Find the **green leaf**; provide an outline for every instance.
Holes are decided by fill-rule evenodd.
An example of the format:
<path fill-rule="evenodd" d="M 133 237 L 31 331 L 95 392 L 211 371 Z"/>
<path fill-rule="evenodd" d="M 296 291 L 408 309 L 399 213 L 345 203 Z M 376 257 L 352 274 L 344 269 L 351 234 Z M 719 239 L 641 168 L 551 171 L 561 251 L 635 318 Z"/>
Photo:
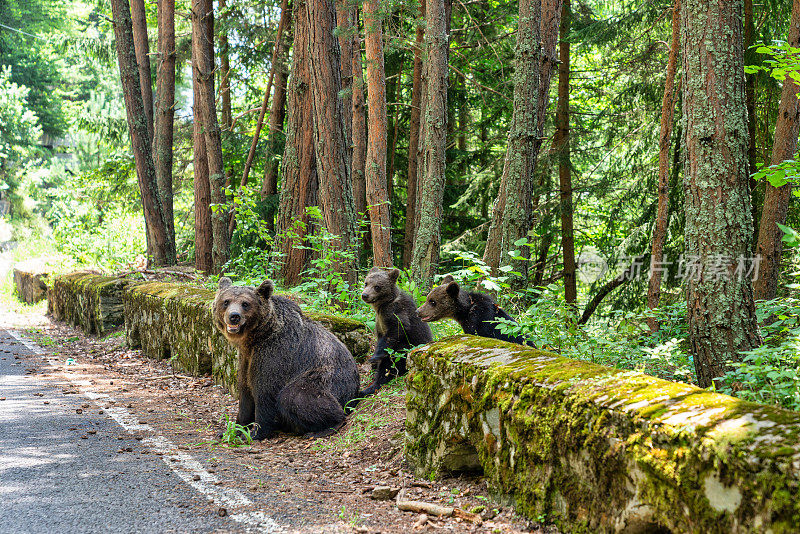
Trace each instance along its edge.
<path fill-rule="evenodd" d="M 486 279 L 488 280 L 483 280 L 481 283 L 487 290 L 492 291 L 498 291 L 502 288 L 494 282 L 490 280 Z"/>

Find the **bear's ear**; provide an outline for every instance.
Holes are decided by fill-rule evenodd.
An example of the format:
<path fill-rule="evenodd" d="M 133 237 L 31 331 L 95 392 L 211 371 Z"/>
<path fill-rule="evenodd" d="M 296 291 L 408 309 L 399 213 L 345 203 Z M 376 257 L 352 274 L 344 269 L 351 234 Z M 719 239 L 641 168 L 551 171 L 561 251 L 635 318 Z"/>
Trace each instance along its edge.
<path fill-rule="evenodd" d="M 373 266 L 368 272 L 367 274 L 379 273 L 383 270 L 381 268 L 377 266 Z"/>
<path fill-rule="evenodd" d="M 443 285 L 448 284 L 452 282 L 454 282 L 454 278 L 449 274 L 443 278 L 442 283 Z"/>
<path fill-rule="evenodd" d="M 271 280 L 267 279 L 258 287 L 257 292 L 263 299 L 268 300 L 274 292 L 274 285 Z"/>
<path fill-rule="evenodd" d="M 452 281 L 447 284 L 446 289 L 447 293 L 453 298 L 457 298 L 460 291 L 460 288 L 458 283 L 454 281 Z"/>
<path fill-rule="evenodd" d="M 389 278 L 391 279 L 393 283 L 396 283 L 400 275 L 400 270 L 395 268 L 395 269 L 390 270 L 388 273 Z"/>
<path fill-rule="evenodd" d="M 223 290 L 231 286 L 232 286 L 232 282 L 230 278 L 226 277 L 222 277 L 219 281 L 218 285 L 218 289 Z"/>

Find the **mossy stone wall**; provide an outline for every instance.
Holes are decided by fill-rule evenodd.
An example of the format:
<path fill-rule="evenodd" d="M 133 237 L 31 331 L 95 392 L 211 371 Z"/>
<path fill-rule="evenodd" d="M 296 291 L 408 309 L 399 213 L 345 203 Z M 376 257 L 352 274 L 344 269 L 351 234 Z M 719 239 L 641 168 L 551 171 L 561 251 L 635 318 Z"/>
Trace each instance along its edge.
<path fill-rule="evenodd" d="M 559 524 L 565 532 L 786 533 L 800 531 L 800 414 L 747 402 L 687 385 L 565 358 L 513 344 L 465 335 L 453 337 L 413 351 L 409 356 L 406 435 L 406 457 L 419 476 L 435 476 L 447 471 L 482 470 L 495 494 L 514 503 L 518 511 L 534 519 L 543 515 Z"/>
<path fill-rule="evenodd" d="M 13 269 L 13 275 L 15 290 L 16 294 L 22 302 L 29 304 L 36 303 L 46 298 L 47 294 L 47 285 L 48 275 L 42 272 L 38 272 L 30 269 L 26 269 L 24 265 L 16 265 Z"/>
<path fill-rule="evenodd" d="M 76 272 L 54 278 L 47 292 L 48 304 L 48 312 L 54 319 L 67 322 L 79 327 L 87 334 L 101 335 L 124 325 L 123 302 L 123 293 L 125 289 L 136 286 L 139 282 L 126 279 L 99 275 L 91 272 Z"/>

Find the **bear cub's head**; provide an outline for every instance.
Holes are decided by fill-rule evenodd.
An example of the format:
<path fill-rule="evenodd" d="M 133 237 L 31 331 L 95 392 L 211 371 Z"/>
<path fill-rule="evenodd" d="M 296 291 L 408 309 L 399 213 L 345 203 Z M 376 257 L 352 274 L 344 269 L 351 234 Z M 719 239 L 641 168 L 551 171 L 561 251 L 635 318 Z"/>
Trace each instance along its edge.
<path fill-rule="evenodd" d="M 396 285 L 396 282 L 400 274 L 399 269 L 392 269 L 388 270 L 377 267 L 373 267 L 368 273 L 365 279 L 365 286 L 362 295 L 362 300 L 370 305 L 377 306 L 394 300 L 397 296 L 399 291 Z"/>
<path fill-rule="evenodd" d="M 232 343 L 242 341 L 251 332 L 265 321 L 270 316 L 272 305 L 270 298 L 274 290 L 274 284 L 269 280 L 265 280 L 258 288 L 241 286 L 234 286 L 229 278 L 223 276 L 220 280 L 213 306 L 214 322 L 219 331 Z"/>
<path fill-rule="evenodd" d="M 450 274 L 444 277 L 442 284 L 432 289 L 422 306 L 417 309 L 417 313 L 422 320 L 426 322 L 434 322 L 446 318 L 450 318 L 454 317 L 460 291 L 459 285 Z"/>

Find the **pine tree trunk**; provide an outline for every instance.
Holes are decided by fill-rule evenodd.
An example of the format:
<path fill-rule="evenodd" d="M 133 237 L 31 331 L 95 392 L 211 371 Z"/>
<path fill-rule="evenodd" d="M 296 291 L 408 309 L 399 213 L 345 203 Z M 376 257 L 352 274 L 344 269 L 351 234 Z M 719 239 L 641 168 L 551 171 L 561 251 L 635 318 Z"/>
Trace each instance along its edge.
<path fill-rule="evenodd" d="M 200 86 L 202 82 L 199 75 L 200 71 L 199 67 L 194 66 L 200 63 L 199 56 L 202 52 L 199 38 L 192 38 L 192 62 L 193 100 L 194 104 L 193 113 L 193 152 L 194 194 L 195 242 L 195 268 L 206 273 L 211 273 L 213 269 L 213 234 L 211 212 L 211 193 L 207 155 L 199 104 L 201 99 L 200 92 Z"/>
<path fill-rule="evenodd" d="M 365 0 L 364 6 L 365 45 L 367 68 L 367 77 L 369 124 L 367 155 L 365 173 L 367 202 L 371 226 L 372 244 L 374 265 L 388 267 L 392 266 L 389 206 L 386 178 L 387 134 L 386 82 L 384 62 L 382 22 L 380 17 L 378 0 Z"/>
<path fill-rule="evenodd" d="M 723 2 L 708 0 L 686 0 L 682 7 L 683 99 L 686 147 L 685 192 L 686 228 L 685 247 L 689 268 L 685 274 L 689 333 L 699 386 L 708 387 L 729 368 L 726 362 L 740 360 L 742 351 L 750 350 L 760 343 L 750 278 L 737 270 L 740 263 L 746 263 L 752 231 L 752 221 L 748 183 L 748 130 L 743 65 L 742 0 Z"/>
<path fill-rule="evenodd" d="M 272 54 L 270 72 L 259 115 L 247 159 L 244 166 L 242 177 L 240 183 L 240 187 L 246 187 L 249 174 L 252 165 L 269 103 L 275 74 L 278 67 L 278 56 L 281 49 L 282 34 L 290 17 L 288 0 L 283 0 L 281 8 L 281 16 L 276 33 L 275 41 Z M 234 222 L 232 219 L 230 230 L 232 233 Z"/>
<path fill-rule="evenodd" d="M 265 164 L 265 174 L 260 195 L 264 201 L 271 196 L 277 195 L 278 169 L 277 153 L 279 136 L 284 135 L 283 129 L 286 112 L 287 88 L 289 73 L 288 59 L 292 38 L 292 14 L 288 13 L 286 21 L 286 27 L 277 59 L 274 86 L 274 92 L 269 121 L 269 135 L 267 149 L 267 160 Z M 274 232 L 275 224 L 275 216 L 277 212 L 277 204 L 272 204 L 267 216 L 267 224 L 269 232 Z"/>
<path fill-rule="evenodd" d="M 199 92 L 199 111 L 206 147 L 211 193 L 211 203 L 218 206 L 211 214 L 213 233 L 213 272 L 220 273 L 224 265 L 228 261 L 229 249 L 229 239 L 228 230 L 229 214 L 226 208 L 225 185 L 225 175 L 222 156 L 221 137 L 216 110 L 214 84 L 214 48 L 213 35 L 214 19 L 212 0 L 192 0 L 192 39 L 198 43 L 199 50 L 198 61 L 192 66 L 198 70 Z"/>
<path fill-rule="evenodd" d="M 219 40 L 220 60 L 220 80 L 219 93 L 222 105 L 221 114 L 222 127 L 225 131 L 229 131 L 232 126 L 232 108 L 230 90 L 230 72 L 229 49 L 227 31 L 224 30 L 220 32 Z M 222 17 L 226 7 L 226 0 L 218 0 L 218 10 Z"/>
<path fill-rule="evenodd" d="M 364 92 L 364 83 L 362 62 L 361 43 L 358 28 L 358 13 L 355 9 L 353 13 L 354 23 L 354 30 L 352 49 L 352 103 L 351 112 L 352 120 L 351 135 L 352 157 L 351 162 L 352 188 L 356 213 L 361 221 L 361 215 L 367 213 L 365 171 L 367 147 L 367 134 Z"/>
<path fill-rule="evenodd" d="M 175 5 L 174 0 L 158 0 L 158 55 L 156 108 L 155 112 L 153 148 L 155 170 L 161 203 L 166 224 L 167 240 L 167 264 L 175 264 L 176 258 L 173 201 L 173 138 L 175 91 L 175 30 L 174 21 Z"/>
<path fill-rule="evenodd" d="M 335 9 L 332 0 L 311 0 L 306 4 L 309 20 L 310 63 L 314 132 L 320 190 L 320 202 L 327 230 L 339 238 L 335 245 L 344 255 L 351 255 L 351 259 L 343 260 L 336 268 L 353 285 L 357 279 L 356 262 L 357 258 L 356 221 L 345 131 L 343 106 L 339 94 L 341 87 L 340 52 L 338 41 L 334 36 L 336 21 Z"/>
<path fill-rule="evenodd" d="M 447 30 L 447 12 L 444 0 L 430 0 L 426 5 L 426 28 L 425 37 L 427 64 L 425 66 L 426 74 L 425 108 L 422 124 L 424 134 L 421 138 L 423 148 L 421 165 L 423 170 L 420 174 L 421 183 L 417 217 L 419 221 L 415 235 L 411 266 L 412 277 L 418 288 L 430 288 L 439 262 L 440 228 L 442 216 L 442 204 L 445 182 L 447 114 L 448 59 L 449 36 Z"/>
<path fill-rule="evenodd" d="M 352 93 L 353 79 L 353 32 L 358 33 L 358 27 L 353 25 L 357 15 L 357 9 L 351 0 L 336 0 L 336 6 L 338 30 L 338 38 L 340 50 L 340 63 L 342 86 L 341 95 L 350 95 L 343 101 L 343 110 L 349 158 L 352 162 L 352 138 L 351 131 L 353 123 Z"/>
<path fill-rule="evenodd" d="M 119 66 L 132 149 L 136 164 L 138 181 L 142 200 L 146 228 L 152 248 L 152 257 L 154 264 L 160 266 L 168 264 L 166 224 L 161 206 L 152 155 L 152 145 L 143 103 L 134 43 L 130 8 L 127 0 L 112 0 L 111 4 L 114 21 L 114 28 Z"/>
<path fill-rule="evenodd" d="M 317 204 L 318 185 L 313 128 L 313 109 L 309 63 L 309 23 L 304 0 L 294 1 L 293 11 L 294 29 L 294 41 L 291 70 L 287 95 L 287 120 L 285 149 L 282 161 L 282 174 L 280 200 L 277 222 L 277 236 L 284 236 L 275 244 L 283 259 L 281 277 L 286 285 L 291 286 L 300 283 L 300 274 L 308 262 L 308 251 L 298 246 L 305 244 L 305 237 L 311 230 L 306 208 Z M 285 236 L 290 230 L 298 235 L 291 240 Z M 303 227 L 294 228 L 295 221 L 303 222 Z"/>
<path fill-rule="evenodd" d="M 652 310 L 658 309 L 662 275 L 663 251 L 668 227 L 669 211 L 670 150 L 671 144 L 675 103 L 675 79 L 680 31 L 680 14 L 681 0 L 675 0 L 672 22 L 672 36 L 667 69 L 660 127 L 658 193 L 658 205 L 653 237 L 649 285 L 648 290 L 648 307 Z M 656 332 L 659 327 L 655 317 L 650 317 L 647 322 L 652 332 Z"/>
<path fill-rule="evenodd" d="M 391 134 L 391 140 L 388 140 L 387 149 L 387 191 L 390 205 L 395 202 L 394 181 L 395 169 L 395 160 L 397 145 L 399 137 L 400 113 L 399 114 L 400 107 L 399 103 L 401 99 L 403 64 L 403 56 L 401 55 L 393 87 L 393 92 L 392 113 L 389 115 L 388 130 Z M 390 208 L 390 222 L 392 217 L 392 212 Z"/>
<path fill-rule="evenodd" d="M 759 276 L 754 283 L 754 291 L 756 300 L 764 300 L 775 299 L 780 269 L 783 233 L 776 224 L 786 224 L 792 185 L 788 184 L 778 188 L 767 183 L 765 197 L 760 224 L 756 254 L 761 256 Z M 795 158 L 798 142 L 798 130 L 800 126 L 800 101 L 798 97 L 800 86 L 788 76 L 784 82 L 775 130 L 771 164 L 776 165 Z M 800 48 L 800 0 L 794 0 L 787 44 L 795 48 Z"/>
<path fill-rule="evenodd" d="M 144 0 L 132 0 L 130 5 L 133 29 L 133 36 L 140 81 L 144 110 L 146 116 L 149 138 L 152 143 L 154 128 L 152 77 L 149 53 L 149 42 L 145 7 Z"/>
<path fill-rule="evenodd" d="M 570 44 L 567 39 L 569 35 L 571 20 L 571 11 L 570 0 L 563 0 L 560 37 L 559 94 L 557 112 L 557 144 L 559 156 L 560 200 L 561 228 L 561 238 L 564 268 L 565 301 L 569 304 L 574 304 L 577 299 L 576 276 L 576 267 L 574 245 L 572 184 L 571 177 L 570 136 L 569 125 L 570 121 L 569 100 L 570 54 Z"/>
<path fill-rule="evenodd" d="M 533 181 L 533 173 L 541 146 L 550 92 L 550 84 L 555 65 L 559 62 L 556 55 L 562 10 L 562 0 L 543 0 L 537 8 L 541 14 L 537 37 L 541 42 L 542 52 L 538 58 L 538 93 L 535 100 L 535 136 L 530 147 L 534 154 L 534 158 L 528 179 Z M 492 211 L 492 223 L 490 227 L 483 259 L 496 273 L 501 264 L 501 258 L 505 259 L 509 250 L 520 249 L 512 244 L 528 232 L 528 228 L 518 237 L 508 242 L 509 233 L 504 234 L 507 224 L 507 198 L 509 194 L 509 171 L 507 154 L 498 195 Z M 525 208 L 529 227 L 532 222 L 531 212 L 533 189 L 532 185 L 526 192 Z M 515 267 L 523 270 L 518 272 L 524 273 L 527 279 L 527 265 L 518 263 Z M 511 195 L 516 197 L 520 190 L 512 187 Z M 524 247 L 519 251 L 527 255 L 530 248 Z M 534 66 L 529 64 L 528 69 L 529 73 L 533 72 Z M 539 190 L 544 185 L 540 183 Z"/>
<path fill-rule="evenodd" d="M 403 266 L 404 270 L 410 268 L 417 219 L 416 214 L 418 179 L 418 159 L 422 86 L 422 73 L 423 67 L 422 63 L 424 30 L 422 25 L 418 25 L 416 29 L 416 37 L 414 51 L 412 89 L 409 129 L 406 218 L 404 231 Z M 425 19 L 425 0 L 420 2 L 420 17 Z"/>
<path fill-rule="evenodd" d="M 541 44 L 541 0 L 520 0 L 519 5 L 519 20 L 515 55 L 514 102 L 512 122 L 504 168 L 504 178 L 500 181 L 505 184 L 502 192 L 503 202 L 498 202 L 494 208 L 502 207 L 502 211 L 494 212 L 489 234 L 499 241 L 498 247 L 501 258 L 508 258 L 508 252 L 518 250 L 521 256 L 528 257 L 530 247 L 515 244 L 519 239 L 526 238 L 531 225 L 531 213 L 534 171 L 541 141 L 538 131 L 538 100 L 546 95 L 540 90 Z M 523 280 L 527 280 L 528 261 L 515 261 L 513 265 Z"/>

